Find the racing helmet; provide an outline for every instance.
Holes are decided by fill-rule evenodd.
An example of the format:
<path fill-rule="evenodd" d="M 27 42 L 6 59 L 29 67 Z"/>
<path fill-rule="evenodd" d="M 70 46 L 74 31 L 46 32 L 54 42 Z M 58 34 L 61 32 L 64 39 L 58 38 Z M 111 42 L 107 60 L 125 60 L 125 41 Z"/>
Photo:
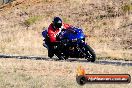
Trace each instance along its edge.
<path fill-rule="evenodd" d="M 55 28 L 61 28 L 62 24 L 62 22 L 61 18 L 57 17 L 54 17 L 53 24 Z"/>

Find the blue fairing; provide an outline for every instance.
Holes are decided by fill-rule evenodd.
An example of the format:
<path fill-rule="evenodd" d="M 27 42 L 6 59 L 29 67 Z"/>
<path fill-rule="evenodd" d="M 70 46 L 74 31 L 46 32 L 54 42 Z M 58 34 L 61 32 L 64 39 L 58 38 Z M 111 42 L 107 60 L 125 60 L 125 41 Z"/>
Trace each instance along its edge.
<path fill-rule="evenodd" d="M 45 38 L 46 38 L 47 32 L 47 30 L 45 30 L 42 32 L 42 36 Z"/>
<path fill-rule="evenodd" d="M 80 39 L 86 38 L 85 37 L 85 36 L 82 30 L 83 29 L 77 28 L 74 28 L 70 29 L 75 31 L 75 33 L 67 31 L 64 33 L 62 39 L 65 38 L 69 40 Z"/>

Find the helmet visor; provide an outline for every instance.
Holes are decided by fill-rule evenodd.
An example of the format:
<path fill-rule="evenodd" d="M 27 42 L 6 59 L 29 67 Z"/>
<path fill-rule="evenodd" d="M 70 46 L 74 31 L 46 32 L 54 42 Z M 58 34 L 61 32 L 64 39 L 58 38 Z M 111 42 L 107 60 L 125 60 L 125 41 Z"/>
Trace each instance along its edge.
<path fill-rule="evenodd" d="M 63 23 L 56 23 L 55 26 L 57 28 L 61 28 L 62 24 Z"/>

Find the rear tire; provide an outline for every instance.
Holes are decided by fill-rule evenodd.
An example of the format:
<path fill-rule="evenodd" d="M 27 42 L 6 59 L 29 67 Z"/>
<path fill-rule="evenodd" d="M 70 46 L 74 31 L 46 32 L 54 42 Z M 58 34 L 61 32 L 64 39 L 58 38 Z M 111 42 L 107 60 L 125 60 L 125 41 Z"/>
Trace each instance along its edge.
<path fill-rule="evenodd" d="M 94 51 L 89 45 L 86 45 L 84 46 L 85 50 L 85 58 L 89 61 L 94 62 L 96 58 L 96 55 Z"/>
<path fill-rule="evenodd" d="M 51 58 L 54 56 L 54 53 L 48 50 L 48 57 Z"/>

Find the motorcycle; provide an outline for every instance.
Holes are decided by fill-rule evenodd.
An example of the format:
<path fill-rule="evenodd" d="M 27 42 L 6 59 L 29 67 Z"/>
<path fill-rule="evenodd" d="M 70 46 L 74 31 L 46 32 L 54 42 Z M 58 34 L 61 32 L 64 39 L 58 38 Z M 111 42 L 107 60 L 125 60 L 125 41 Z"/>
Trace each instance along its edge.
<path fill-rule="evenodd" d="M 59 41 L 59 45 L 56 45 L 54 52 L 48 52 L 54 54 L 51 57 L 55 54 L 59 59 L 63 59 L 65 60 L 69 58 L 84 58 L 88 60 L 89 61 L 94 62 L 96 58 L 96 55 L 93 49 L 85 42 L 85 38 L 87 37 L 83 32 L 81 28 L 74 27 L 70 29 L 67 29 L 61 32 L 57 37 L 57 38 Z M 47 30 L 44 30 L 42 33 L 42 34 L 44 38 L 44 44 L 43 42 L 44 48 L 45 46 L 48 50 L 49 46 L 48 48 L 49 38 L 47 32 Z"/>

